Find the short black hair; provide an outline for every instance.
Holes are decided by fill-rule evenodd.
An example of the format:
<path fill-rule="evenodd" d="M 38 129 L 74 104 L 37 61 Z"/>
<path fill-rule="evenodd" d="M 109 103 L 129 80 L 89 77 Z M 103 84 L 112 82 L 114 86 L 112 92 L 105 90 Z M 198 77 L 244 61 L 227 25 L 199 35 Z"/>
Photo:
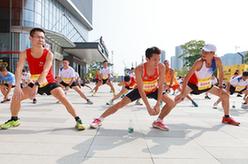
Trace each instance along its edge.
<path fill-rule="evenodd" d="M 129 82 L 130 80 L 130 76 L 126 75 L 125 77 L 124 75 L 124 80 L 125 82 Z"/>
<path fill-rule="evenodd" d="M 30 36 L 33 36 L 35 32 L 43 32 L 45 35 L 45 31 L 43 29 L 39 28 L 33 28 L 30 32 Z"/>
<path fill-rule="evenodd" d="M 248 76 L 248 71 L 244 71 L 242 75 L 244 76 Z"/>
<path fill-rule="evenodd" d="M 157 47 L 150 47 L 152 48 L 147 48 L 145 52 L 145 54 L 146 58 L 150 59 L 154 54 L 159 54 L 157 55 L 161 54 L 161 50 Z"/>
<path fill-rule="evenodd" d="M 103 63 L 107 62 L 108 64 L 108 61 L 106 60 L 104 60 Z"/>
<path fill-rule="evenodd" d="M 70 61 L 66 58 L 63 58 L 63 61 L 68 61 L 68 62 Z"/>
<path fill-rule="evenodd" d="M 8 71 L 7 70 L 5 66 L 1 66 L 0 68 L 0 72 Z"/>

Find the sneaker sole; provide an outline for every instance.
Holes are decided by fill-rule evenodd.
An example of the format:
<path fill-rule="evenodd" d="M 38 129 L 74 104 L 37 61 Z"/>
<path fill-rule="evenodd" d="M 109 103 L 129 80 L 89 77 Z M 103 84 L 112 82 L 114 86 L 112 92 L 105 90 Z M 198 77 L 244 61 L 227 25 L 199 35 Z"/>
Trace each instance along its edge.
<path fill-rule="evenodd" d="M 78 131 L 82 131 L 86 129 L 84 128 L 80 128 L 80 129 L 76 127 L 75 127 Z"/>
<path fill-rule="evenodd" d="M 17 125 L 9 127 L 9 128 L 6 128 L 0 127 L 0 129 L 6 130 L 10 128 L 13 128 L 20 126 L 20 124 L 17 124 Z"/>
<path fill-rule="evenodd" d="M 100 127 L 101 125 L 101 124 L 97 126 L 91 125 L 90 126 L 91 129 L 96 129 Z"/>
<path fill-rule="evenodd" d="M 84 126 L 80 128 L 79 129 L 76 125 L 75 127 L 78 131 L 82 131 L 86 129 Z"/>
<path fill-rule="evenodd" d="M 223 122 L 221 123 L 231 125 L 235 126 L 239 126 L 240 124 L 241 123 L 237 124 L 231 124 L 227 122 Z"/>
<path fill-rule="evenodd" d="M 164 131 L 169 131 L 169 129 L 168 128 L 164 129 L 165 128 L 160 128 L 159 126 L 153 125 L 153 128 L 158 129 Z"/>

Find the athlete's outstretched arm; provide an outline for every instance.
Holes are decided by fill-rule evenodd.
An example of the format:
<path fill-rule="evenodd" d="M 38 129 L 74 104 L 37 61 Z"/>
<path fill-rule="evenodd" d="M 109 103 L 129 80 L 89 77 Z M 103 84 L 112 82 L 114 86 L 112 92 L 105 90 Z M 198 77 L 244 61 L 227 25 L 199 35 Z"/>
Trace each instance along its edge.
<path fill-rule="evenodd" d="M 143 65 L 141 65 L 136 68 L 135 69 L 135 74 L 137 83 L 137 87 L 140 95 L 143 101 L 146 106 L 147 110 L 150 115 L 155 115 L 156 111 L 155 113 L 154 109 L 152 109 L 149 103 L 145 93 L 143 89 L 143 84 L 142 75 Z"/>
<path fill-rule="evenodd" d="M 46 77 L 49 71 L 52 66 L 53 58 L 53 54 L 50 52 L 49 52 L 46 57 L 46 61 L 44 65 L 43 70 L 37 81 L 40 85 L 41 84 L 47 82 L 46 79 Z"/>

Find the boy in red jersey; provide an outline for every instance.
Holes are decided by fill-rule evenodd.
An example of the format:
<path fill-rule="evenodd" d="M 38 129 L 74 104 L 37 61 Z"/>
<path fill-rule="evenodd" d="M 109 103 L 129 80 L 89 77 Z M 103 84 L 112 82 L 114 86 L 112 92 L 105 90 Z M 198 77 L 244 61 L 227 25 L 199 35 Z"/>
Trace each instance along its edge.
<path fill-rule="evenodd" d="M 42 94 L 46 93 L 48 95 L 52 94 L 56 98 L 65 106 L 67 110 L 76 120 L 76 124 L 75 128 L 79 130 L 84 130 L 85 128 L 82 123 L 80 118 L 76 114 L 75 109 L 65 96 L 64 92 L 58 85 L 55 80 L 51 69 L 53 60 L 53 53 L 43 47 L 45 43 L 45 33 L 43 29 L 37 28 L 33 28 L 30 32 L 30 40 L 32 44 L 32 47 L 20 53 L 19 60 L 16 70 L 15 74 L 16 80 L 16 85 L 12 99 L 10 108 L 11 112 L 11 117 L 8 121 L 1 125 L 0 124 L 1 129 L 7 129 L 12 127 L 16 127 L 20 125 L 20 121 L 18 117 L 18 114 L 20 110 L 21 105 L 21 101 L 30 98 L 34 97 L 37 93 Z M 22 70 L 24 66 L 26 60 L 30 70 L 32 82 L 28 84 L 28 87 L 21 88 L 20 81 L 21 83 Z"/>
<path fill-rule="evenodd" d="M 103 119 L 119 110 L 119 109 L 136 100 L 142 98 L 147 110 L 150 115 L 159 115 L 157 120 L 153 122 L 152 126 L 161 130 L 168 130 L 168 127 L 163 123 L 163 119 L 175 105 L 174 101 L 164 94 L 162 94 L 163 90 L 164 77 L 165 73 L 165 67 L 160 61 L 160 56 L 161 50 L 156 47 L 151 47 L 146 50 L 146 58 L 147 62 L 144 63 L 135 68 L 135 72 L 137 87 L 127 94 L 121 101 L 107 109 L 100 117 L 95 119 L 91 124 L 91 128 L 98 128 L 102 124 Z M 151 98 L 158 100 L 153 108 L 148 101 L 147 97 Z M 160 103 L 161 99 L 165 104 L 160 113 Z"/>

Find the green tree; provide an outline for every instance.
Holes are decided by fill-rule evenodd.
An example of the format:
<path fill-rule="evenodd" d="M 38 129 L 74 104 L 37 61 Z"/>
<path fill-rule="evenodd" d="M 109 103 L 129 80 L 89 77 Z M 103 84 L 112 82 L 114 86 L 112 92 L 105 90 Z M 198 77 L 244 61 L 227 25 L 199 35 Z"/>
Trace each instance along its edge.
<path fill-rule="evenodd" d="M 95 62 L 97 63 L 90 64 L 88 68 L 88 73 L 86 74 L 86 78 L 90 80 L 93 80 L 94 79 L 96 75 L 96 71 L 100 69 L 101 65 L 101 62 Z"/>
<path fill-rule="evenodd" d="M 245 64 L 248 64 L 248 51 L 247 51 L 244 57 L 244 60 Z"/>
<path fill-rule="evenodd" d="M 175 71 L 177 75 L 178 78 L 178 76 L 185 77 L 188 72 L 189 71 L 185 68 L 181 69 L 175 69 Z"/>
<path fill-rule="evenodd" d="M 192 40 L 188 42 L 181 46 L 182 50 L 183 50 L 183 54 L 179 57 L 182 57 L 184 60 L 184 67 L 189 68 L 193 65 L 195 61 L 199 58 L 201 54 L 201 50 L 205 44 L 205 41 L 201 40 Z"/>

